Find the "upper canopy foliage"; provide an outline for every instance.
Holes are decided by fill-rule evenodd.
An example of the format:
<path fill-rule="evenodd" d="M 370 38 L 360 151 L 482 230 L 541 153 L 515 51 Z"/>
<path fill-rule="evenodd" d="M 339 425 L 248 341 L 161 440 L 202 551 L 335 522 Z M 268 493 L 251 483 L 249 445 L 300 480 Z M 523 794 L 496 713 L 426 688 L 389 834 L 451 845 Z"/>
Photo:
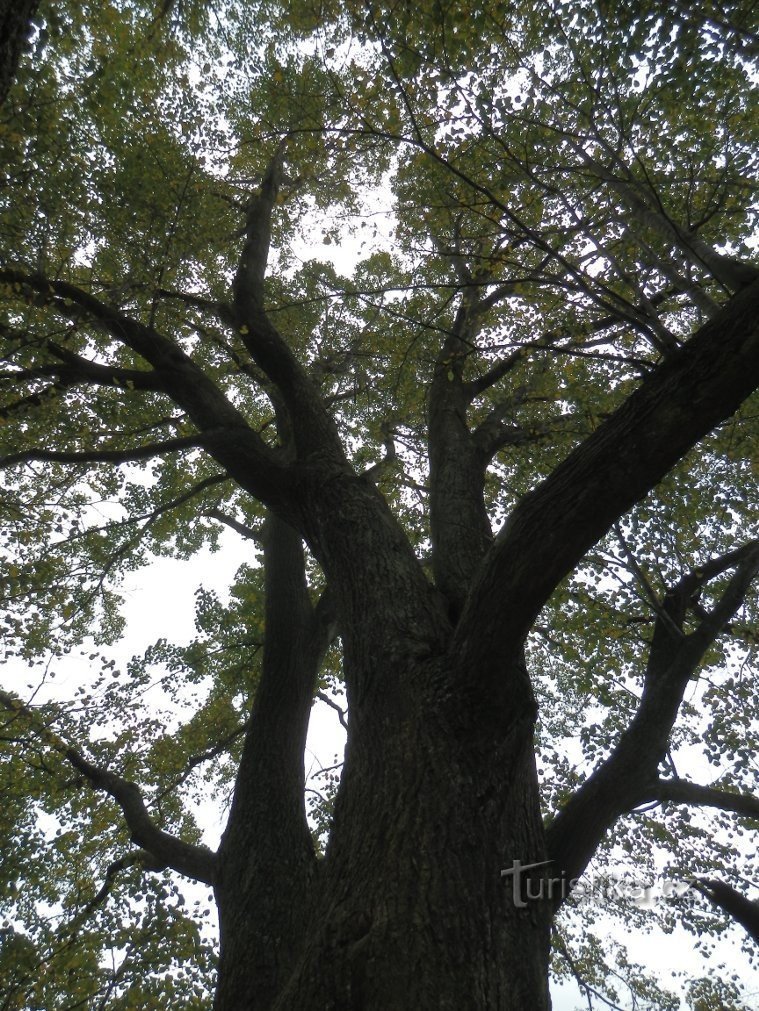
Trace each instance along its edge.
<path fill-rule="evenodd" d="M 165 392 L 172 346 L 186 353 L 282 465 L 298 452 L 275 373 L 251 353 L 239 295 L 241 248 L 265 281 L 265 311 L 322 397 L 355 470 L 370 472 L 430 574 L 436 567 L 430 513 L 430 412 L 436 388 L 454 387 L 482 461 L 485 506 L 493 528 L 698 329 L 756 277 L 758 35 L 750 3 L 493 2 L 475 5 L 421 1 L 382 8 L 362 3 L 177 3 L 113 2 L 41 4 L 30 47 L 0 114 L 0 526 L 0 612 L 11 696 L 27 697 L 22 666 L 87 647 L 78 697 L 10 711 L 0 734 L 4 798 L 2 892 L 8 917 L 0 964 L 7 1007 L 67 1008 L 102 995 L 101 1008 L 143 1008 L 170 993 L 173 1008 L 206 1008 L 211 955 L 181 898 L 145 884 L 136 865 L 108 870 L 109 901 L 94 901 L 110 861 L 124 856 L 127 836 L 111 802 L 85 789 L 60 756 L 68 745 L 140 783 L 157 819 L 192 843 L 200 834 L 184 803 L 208 780 L 226 797 L 260 666 L 264 591 L 259 550 L 264 507 L 279 504 L 264 484 L 241 487 L 208 442 L 197 408 Z M 680 630 L 697 631 L 749 554 L 759 507 L 756 397 L 694 449 L 592 549 L 549 599 L 528 640 L 528 663 L 538 693 L 544 800 L 548 816 L 610 751 L 638 706 L 651 643 L 668 591 L 716 558 L 730 557 L 694 583 Z M 672 777 L 696 754 L 714 765 L 713 786 L 750 793 L 757 773 L 751 742 L 759 714 L 748 676 L 756 644 L 756 597 L 748 589 L 687 691 L 667 752 Z M 196 641 L 188 647 L 159 643 L 122 673 L 89 670 L 121 633 L 119 579 L 159 555 L 188 556 L 217 542 L 226 525 L 245 535 L 246 559 L 227 600 L 199 592 Z M 612 842 L 644 865 L 655 841 L 671 875 L 684 880 L 717 864 L 736 883 L 756 879 L 756 869 L 731 835 L 684 808 L 659 806 L 617 824 Z M 717 929 L 693 896 L 655 910 L 660 921 Z M 144 690 L 157 678 L 193 713 L 164 724 Z M 744 1007 L 731 981 L 694 988 L 692 1008 Z M 563 964 L 603 988 L 592 935 Z M 672 1001 L 631 971 L 628 984 L 663 1008 Z M 309 584 L 315 600 L 326 578 L 309 556 Z M 338 648 L 321 668 L 324 683 L 341 672 Z M 260 238 L 269 196 L 271 246 Z M 567 915 L 564 954 L 575 942 Z"/>

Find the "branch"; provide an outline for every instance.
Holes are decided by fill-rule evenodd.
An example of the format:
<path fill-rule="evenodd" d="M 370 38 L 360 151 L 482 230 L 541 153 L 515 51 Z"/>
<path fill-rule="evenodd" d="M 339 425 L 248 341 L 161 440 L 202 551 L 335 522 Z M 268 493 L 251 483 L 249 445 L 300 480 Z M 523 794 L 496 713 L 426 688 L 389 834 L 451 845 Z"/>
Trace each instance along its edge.
<path fill-rule="evenodd" d="M 159 803 L 163 798 L 184 784 L 198 766 L 217 757 L 231 750 L 231 744 L 247 731 L 248 721 L 234 728 L 230 733 L 202 752 L 189 756 L 184 770 L 155 798 Z"/>
<path fill-rule="evenodd" d="M 649 789 L 645 801 L 657 801 L 661 803 L 683 803 L 689 805 L 711 807 L 750 818 L 759 819 L 759 796 L 727 791 L 719 788 L 697 784 L 683 779 L 673 779 L 669 780 L 660 780 Z"/>
<path fill-rule="evenodd" d="M 586 981 L 565 943 L 555 928 L 552 934 L 553 943 L 566 962 L 579 989 L 588 999 L 589 1011 L 592 1011 L 592 996 L 597 998 L 614 1011 L 625 1011 L 619 1006 L 611 1001 Z"/>
<path fill-rule="evenodd" d="M 320 691 L 317 691 L 315 697 L 323 702 L 337 713 L 338 720 L 345 731 L 347 732 L 348 728 L 346 717 L 346 711 L 324 692 Z"/>
<path fill-rule="evenodd" d="M 731 291 L 736 291 L 755 282 L 759 277 L 759 270 L 752 265 L 719 253 L 693 232 L 678 225 L 664 213 L 663 208 L 653 206 L 646 192 L 634 178 L 628 167 L 621 162 L 615 152 L 612 156 L 619 162 L 627 178 L 623 180 L 590 155 L 585 145 L 569 140 L 570 144 L 586 165 L 616 193 L 638 221 L 666 240 L 673 243 L 697 266 L 710 272 L 718 282 Z"/>
<path fill-rule="evenodd" d="M 294 943 L 308 927 L 307 913 L 316 869 L 316 859 L 304 809 L 304 749 L 317 676 L 326 645 L 324 629 L 316 619 L 306 581 L 304 548 L 299 534 L 271 513 L 264 526 L 265 639 L 261 671 L 245 739 L 229 817 L 219 851 L 218 896 L 230 898 L 228 904 L 220 900 L 220 908 L 256 910 L 250 934 L 260 940 L 263 957 L 259 959 L 256 977 L 256 996 L 266 1007 L 274 997 L 283 964 L 291 959 Z M 231 1005 L 240 1006 L 240 996 L 250 984 L 241 978 L 246 968 L 238 960 L 230 961 L 222 946 L 220 980 L 236 994 Z M 228 923 L 222 919 L 221 930 L 233 928 L 235 911 Z"/>
<path fill-rule="evenodd" d="M 714 608 L 703 617 L 698 627 L 689 637 L 695 647 L 703 653 L 709 645 L 723 629 L 741 605 L 749 588 L 759 569 L 759 540 L 754 540 L 730 555 L 723 556 L 712 569 L 713 575 L 721 574 L 727 567 L 737 564 L 737 570 Z M 695 574 L 699 581 L 698 586 L 702 585 L 706 578 L 713 578 L 705 575 L 708 567 Z"/>
<path fill-rule="evenodd" d="M 388 430 L 384 432 L 385 437 L 383 442 L 385 450 L 385 456 L 362 472 L 361 476 L 366 479 L 376 483 L 379 478 L 390 470 L 396 465 L 398 458 L 396 447 L 392 432 Z"/>
<path fill-rule="evenodd" d="M 529 397 L 529 386 L 525 385 L 510 397 L 504 398 L 494 405 L 488 414 L 472 432 L 472 439 L 483 459 L 490 461 L 499 450 L 508 446 L 522 446 L 549 437 L 558 435 L 563 428 L 577 426 L 578 420 L 574 414 L 557 414 L 541 421 L 532 423 L 528 427 L 513 420 L 507 420 L 505 415 L 510 414 L 513 418 L 519 407 L 528 402 L 553 403 L 552 398 Z"/>
<path fill-rule="evenodd" d="M 538 341 L 528 343 L 494 364 L 487 372 L 464 385 L 470 397 L 470 401 L 491 387 L 516 366 L 523 357 L 526 348 L 532 348 L 560 353 L 583 355 L 583 351 L 556 344 L 563 337 L 560 331 L 548 332 Z M 601 318 L 580 328 L 576 336 L 580 334 L 588 337 L 594 334 L 602 333 L 620 323 L 619 315 L 606 315 Z M 648 300 L 649 305 L 653 307 L 660 305 L 674 293 L 675 289 L 666 289 L 651 296 Z M 630 359 L 640 366 L 647 363 Z M 639 307 L 642 311 L 644 307 Z"/>
<path fill-rule="evenodd" d="M 161 867 L 169 867 L 192 878 L 213 886 L 215 876 L 216 855 L 206 847 L 189 844 L 158 828 L 150 817 L 138 786 L 104 768 L 92 764 L 76 749 L 66 743 L 44 723 L 39 715 L 13 695 L 0 690 L 0 704 L 17 719 L 22 717 L 30 723 L 36 735 L 49 747 L 63 757 L 95 787 L 109 794 L 119 805 L 134 842 L 147 851 Z"/>
<path fill-rule="evenodd" d="M 62 932 L 75 936 L 80 926 L 85 922 L 92 912 L 104 902 L 112 890 L 118 873 L 134 865 L 140 865 L 146 870 L 158 871 L 164 869 L 165 865 L 156 861 L 154 856 L 145 850 L 137 849 L 110 863 L 106 869 L 105 878 L 102 886 L 96 894 L 74 918 L 63 926 Z"/>
<path fill-rule="evenodd" d="M 216 474 L 203 479 L 178 496 L 156 507 L 150 512 L 138 517 L 131 517 L 125 521 L 121 521 L 118 526 L 144 521 L 138 531 L 123 543 L 109 556 L 101 573 L 95 592 L 99 592 L 104 583 L 106 578 L 116 564 L 129 553 L 132 548 L 139 543 L 148 531 L 161 517 L 171 510 L 179 507 L 209 488 L 229 480 L 227 474 Z"/>
<path fill-rule="evenodd" d="M 59 462 L 68 464 L 109 463 L 118 465 L 148 459 L 171 452 L 176 452 L 205 445 L 203 434 L 165 440 L 161 442 L 122 450 L 114 449 L 107 449 L 77 452 L 46 450 L 37 448 L 0 457 L 0 470 L 19 463 L 34 462 Z"/>
<path fill-rule="evenodd" d="M 314 453 L 327 454 L 345 464 L 345 457 L 335 423 L 327 411 L 318 389 L 272 322 L 264 307 L 264 282 L 271 238 L 272 216 L 282 178 L 285 140 L 283 139 L 267 167 L 259 193 L 250 200 L 246 218 L 245 241 L 232 286 L 234 324 L 245 346 L 255 362 L 278 389 L 286 406 L 297 450 L 304 456 Z"/>
<path fill-rule="evenodd" d="M 39 0 L 14 0 L 14 3 L 3 3 L 0 12 L 0 106 L 4 103 L 17 72 L 19 62 L 28 44 L 34 28 L 32 21 L 39 5 Z"/>
<path fill-rule="evenodd" d="M 500 680 L 504 668 L 504 645 L 516 654 L 540 610 L 560 582 L 621 515 L 643 498 L 698 441 L 733 413 L 759 385 L 759 286 L 758 282 L 737 295 L 686 343 L 643 380 L 637 390 L 559 465 L 535 490 L 520 501 L 499 533 L 470 592 L 456 637 L 464 672 L 481 671 L 481 679 Z"/>
<path fill-rule="evenodd" d="M 50 341 L 48 347 L 52 354 L 61 360 L 59 363 L 51 363 L 31 368 L 0 373 L 0 380 L 16 382 L 23 382 L 46 377 L 58 377 L 57 387 L 65 388 L 82 383 L 119 387 L 123 389 L 132 389 L 154 391 L 164 391 L 164 385 L 159 374 L 153 371 L 112 367 L 93 362 L 76 354 Z"/>
<path fill-rule="evenodd" d="M 260 544 L 261 542 L 261 532 L 237 520 L 225 512 L 217 508 L 212 508 L 206 512 L 206 516 L 217 520 L 236 532 L 241 536 L 246 539 L 252 540 Z"/>
<path fill-rule="evenodd" d="M 159 333 L 155 328 L 142 323 L 69 282 L 53 280 L 15 268 L 0 269 L 0 283 L 8 284 L 21 293 L 36 293 L 36 303 L 51 306 L 63 316 L 82 318 L 105 332 L 151 364 L 160 377 L 166 392 L 187 414 L 198 430 L 206 434 L 205 447 L 241 486 L 259 499 L 286 511 L 291 504 L 284 480 L 287 468 L 248 423 L 245 417 L 206 373 L 178 344 Z"/>
<path fill-rule="evenodd" d="M 246 214 L 245 243 L 233 286 L 235 306 L 244 316 L 247 303 L 251 298 L 263 303 L 263 283 L 265 278 L 271 238 L 272 214 L 276 202 L 283 175 L 285 142 L 284 138 L 279 144 L 265 172 L 258 195 L 251 197 Z"/>
<path fill-rule="evenodd" d="M 644 802 L 659 798 L 659 791 L 668 789 L 704 803 L 712 801 L 725 809 L 751 813 L 751 799 L 735 800 L 728 794 L 680 781 L 660 781 L 657 770 L 668 754 L 669 739 L 689 680 L 697 669 L 707 649 L 741 605 L 753 578 L 759 570 L 759 540 L 711 561 L 683 577 L 658 609 L 645 675 L 643 692 L 635 715 L 606 760 L 601 763 L 571 797 L 545 830 L 548 853 L 566 882 L 580 877 L 605 834 L 619 818 Z M 707 578 L 719 575 L 729 564 L 737 568 L 717 603 L 691 634 L 682 634 L 686 610 L 693 604 L 693 593 Z M 567 889 L 562 887 L 556 901 L 566 899 Z"/>
<path fill-rule="evenodd" d="M 177 300 L 188 306 L 212 312 L 216 316 L 223 321 L 227 321 L 230 314 L 230 308 L 226 303 L 206 298 L 200 295 L 163 288 L 156 288 L 155 293 L 159 298 Z"/>
<path fill-rule="evenodd" d="M 469 401 L 470 402 L 493 386 L 502 378 L 517 366 L 523 358 L 523 349 L 519 349 L 495 363 L 490 369 L 475 379 L 464 383 L 464 387 Z"/>
<path fill-rule="evenodd" d="M 84 775 L 94 787 L 109 794 L 119 805 L 134 842 L 149 852 L 158 862 L 187 876 L 209 885 L 214 885 L 216 856 L 208 847 L 189 844 L 158 828 L 151 818 L 146 807 L 139 787 L 106 769 L 90 763 L 75 749 L 67 748 L 64 754 L 72 766 Z"/>
<path fill-rule="evenodd" d="M 93 362 L 50 340 L 47 345 L 53 355 L 69 367 L 71 375 L 86 381 L 107 385 L 117 385 L 132 389 L 163 391 L 165 387 L 160 374 L 154 371 L 121 368 Z"/>
<path fill-rule="evenodd" d="M 693 881 L 693 887 L 743 926 L 755 942 L 759 945 L 759 902 L 750 900 L 726 883 L 715 880 L 709 880 L 699 881 Z"/>

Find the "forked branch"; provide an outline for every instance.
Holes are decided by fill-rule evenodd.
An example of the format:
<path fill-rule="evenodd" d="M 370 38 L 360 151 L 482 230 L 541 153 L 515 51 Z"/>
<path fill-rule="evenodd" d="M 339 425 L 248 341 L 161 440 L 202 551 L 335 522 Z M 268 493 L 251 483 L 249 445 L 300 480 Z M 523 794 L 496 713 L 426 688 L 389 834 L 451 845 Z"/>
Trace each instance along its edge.
<path fill-rule="evenodd" d="M 191 878 L 212 885 L 215 877 L 216 856 L 209 848 L 185 842 L 159 828 L 150 816 L 139 788 L 136 784 L 121 777 L 104 767 L 96 765 L 85 758 L 80 751 L 66 743 L 44 723 L 39 714 L 9 693 L 0 691 L 0 704 L 11 716 L 11 720 L 22 719 L 39 739 L 65 759 L 95 788 L 109 794 L 119 805 L 133 841 L 150 855 L 152 868 L 169 867 Z"/>
<path fill-rule="evenodd" d="M 71 765 L 78 771 L 96 788 L 109 794 L 120 807 L 133 841 L 153 856 L 158 863 L 171 868 L 189 877 L 210 885 L 214 883 L 216 858 L 214 853 L 206 847 L 187 843 L 159 828 L 151 818 L 138 786 L 103 767 L 97 766 L 87 760 L 75 749 L 67 748 L 64 754 Z"/>
<path fill-rule="evenodd" d="M 568 881 L 579 878 L 605 835 L 617 819 L 646 801 L 670 799 L 705 804 L 751 816 L 759 814 L 758 799 L 679 781 L 660 780 L 657 770 L 666 756 L 670 737 L 689 679 L 696 673 L 707 650 L 740 607 L 759 568 L 759 541 L 710 561 L 682 578 L 657 607 L 657 615 L 644 678 L 644 688 L 637 711 L 608 758 L 600 764 L 557 814 L 546 830 L 547 847 L 557 873 Z M 686 634 L 683 625 L 696 587 L 724 571 L 729 566 L 736 569 L 711 611 L 704 614 L 694 631 Z"/>

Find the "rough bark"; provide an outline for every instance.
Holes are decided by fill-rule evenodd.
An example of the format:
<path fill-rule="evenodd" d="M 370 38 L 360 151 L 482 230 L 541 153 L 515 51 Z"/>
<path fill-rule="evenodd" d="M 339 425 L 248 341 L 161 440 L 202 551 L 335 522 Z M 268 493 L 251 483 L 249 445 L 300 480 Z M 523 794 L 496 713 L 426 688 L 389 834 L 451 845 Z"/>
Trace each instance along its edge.
<path fill-rule="evenodd" d="M 0 0 L 0 106 L 4 103 L 17 72 L 19 62 L 31 33 L 31 23 L 39 5 L 39 0 Z"/>
<path fill-rule="evenodd" d="M 275 516 L 269 518 L 264 536 L 266 585 L 265 640 L 262 673 L 249 723 L 229 819 L 219 851 L 216 895 L 220 918 L 220 963 L 216 1005 L 218 1010 L 271 1007 L 283 978 L 287 979 L 302 938 L 318 867 L 305 815 L 303 756 L 310 709 L 319 666 L 327 641 L 327 622 L 312 606 L 306 585 L 301 537 Z"/>
<path fill-rule="evenodd" d="M 277 661 L 266 667 L 254 710 L 229 825 L 221 850 L 217 894 L 222 924 L 222 948 L 217 1011 L 245 1008 L 351 1009 L 491 1007 L 505 1009 L 548 1008 L 547 973 L 550 909 L 547 903 L 515 904 L 512 887 L 500 875 L 515 860 L 535 864 L 545 858 L 533 749 L 534 703 L 516 709 L 508 699 L 462 709 L 447 690 L 450 665 L 458 661 L 444 648 L 451 629 L 430 586 L 422 594 L 418 562 L 397 543 L 398 527 L 388 519 L 357 552 L 355 530 L 378 509 L 374 489 L 366 482 L 336 477 L 330 484 L 342 505 L 339 518 L 355 535 L 342 541 L 345 557 L 332 546 L 326 519 L 315 512 L 329 548 L 322 550 L 328 571 L 341 572 L 343 590 L 336 595 L 351 713 L 344 773 L 327 856 L 316 866 L 304 833 L 301 767 L 303 723 L 291 724 L 308 699 L 304 666 L 309 647 L 298 628 L 310 626 L 301 587 L 279 597 L 272 585 L 267 596 L 267 640 L 274 631 L 274 606 L 286 604 L 286 631 L 276 638 Z M 285 697 L 298 681 L 300 702 Z M 280 557 L 273 580 L 284 579 Z"/>
<path fill-rule="evenodd" d="M 429 693 L 426 700 L 411 701 L 372 733 L 351 734 L 338 807 L 302 957 L 275 1008 L 440 1008 L 483 1007 L 505 1009 L 548 1008 L 547 969 L 550 912 L 544 903 L 516 906 L 500 872 L 515 859 L 537 863 L 544 855 L 532 745 L 531 714 L 497 733 L 494 723 L 486 732 L 468 720 L 451 720 L 450 709 Z M 437 675 L 419 669 L 408 682 L 437 684 Z"/>
<path fill-rule="evenodd" d="M 463 380 L 463 368 L 475 334 L 477 306 L 476 297 L 469 288 L 459 307 L 451 334 L 441 347 L 429 392 L 428 419 L 430 528 L 433 573 L 436 585 L 445 598 L 451 618 L 455 620 L 460 615 L 469 586 L 476 570 L 492 542 L 492 533 L 483 494 L 487 456 L 474 440 L 467 421 L 467 413 L 473 394 Z"/>

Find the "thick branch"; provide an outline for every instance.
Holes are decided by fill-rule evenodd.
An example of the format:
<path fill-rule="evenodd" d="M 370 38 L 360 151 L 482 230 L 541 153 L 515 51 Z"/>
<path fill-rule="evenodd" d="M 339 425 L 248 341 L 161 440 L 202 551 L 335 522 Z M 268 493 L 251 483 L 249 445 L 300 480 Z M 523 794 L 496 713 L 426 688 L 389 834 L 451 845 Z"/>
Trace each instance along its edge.
<path fill-rule="evenodd" d="M 649 790 L 645 800 L 663 803 L 679 803 L 696 806 L 706 806 L 752 818 L 759 819 L 759 797 L 749 794 L 736 793 L 679 779 L 665 780 L 657 781 Z"/>
<path fill-rule="evenodd" d="M 343 463 L 344 455 L 335 424 L 325 407 L 318 390 L 270 319 L 264 307 L 264 283 L 271 239 L 273 213 L 283 174 L 284 140 L 277 149 L 265 173 L 259 193 L 250 200 L 246 216 L 245 239 L 241 256 L 232 286 L 234 324 L 252 358 L 279 390 L 288 412 L 296 448 L 302 457 L 313 453 L 328 454 Z"/>
<path fill-rule="evenodd" d="M 466 415 L 473 393 L 463 380 L 464 365 L 478 330 L 478 291 L 473 288 L 464 288 L 451 331 L 438 352 L 428 400 L 428 433 L 430 484 L 429 505 L 433 571 L 436 585 L 448 602 L 450 617 L 457 618 L 460 613 L 472 578 L 492 542 L 492 532 L 484 501 L 484 482 L 487 459 L 472 437 Z"/>
<path fill-rule="evenodd" d="M 11 381 L 17 383 L 48 377 L 57 377 L 57 387 L 64 388 L 84 383 L 129 389 L 156 391 L 162 391 L 164 387 L 159 375 L 154 371 L 110 367 L 92 362 L 50 342 L 47 346 L 55 356 L 61 358 L 61 363 L 50 363 L 27 369 L 0 373 L 0 380 Z"/>
<path fill-rule="evenodd" d="M 119 804 L 134 842 L 146 850 L 159 863 L 206 884 L 213 884 L 216 856 L 207 848 L 186 843 L 158 828 L 151 819 L 138 786 L 111 772 L 90 762 L 76 749 L 71 747 L 46 725 L 40 715 L 13 695 L 0 690 L 0 705 L 11 714 L 11 721 L 22 719 L 30 724 L 36 736 L 56 752 L 61 755 L 95 787 L 109 794 Z"/>
<path fill-rule="evenodd" d="M 0 106 L 4 101 L 15 77 L 19 62 L 32 31 L 32 20 L 39 5 L 39 0 L 0 0 Z"/>
<path fill-rule="evenodd" d="M 398 457 L 394 439 L 391 431 L 385 431 L 384 445 L 385 449 L 385 456 L 376 463 L 366 469 L 361 476 L 366 479 L 376 482 L 386 473 L 394 468 L 397 463 Z"/>
<path fill-rule="evenodd" d="M 265 638 L 261 676 L 249 721 L 229 819 L 219 851 L 219 872 L 217 886 L 222 913 L 220 986 L 235 994 L 235 1006 L 250 1006 L 255 989 L 256 1006 L 267 1006 L 306 926 L 305 911 L 316 870 L 316 860 L 305 814 L 303 753 L 316 679 L 327 641 L 327 626 L 318 620 L 310 600 L 305 575 L 305 558 L 300 535 L 271 514 L 267 519 L 263 535 L 265 574 Z M 255 963 L 242 965 L 235 959 L 227 961 L 227 937 L 243 938 Z"/>
<path fill-rule="evenodd" d="M 202 434 L 165 440 L 161 442 L 127 449 L 101 449 L 77 452 L 56 451 L 37 448 L 19 452 L 0 458 L 0 470 L 19 463 L 34 462 L 57 462 L 76 465 L 105 462 L 118 465 L 152 458 L 164 454 L 202 446 L 205 440 Z"/>
<path fill-rule="evenodd" d="M 222 510 L 216 508 L 212 508 L 204 515 L 217 520 L 236 532 L 244 538 L 260 543 L 261 539 L 261 533 L 260 531 L 237 520 Z"/>
<path fill-rule="evenodd" d="M 743 548 L 714 560 L 684 577 L 659 606 L 644 681 L 644 689 L 637 712 L 610 755 L 573 795 L 547 828 L 546 837 L 548 850 L 557 872 L 568 881 L 577 879 L 584 870 L 605 834 L 618 818 L 648 800 L 658 799 L 658 791 L 668 789 L 667 782 L 659 780 L 658 769 L 666 754 L 669 740 L 688 681 L 697 670 L 707 649 L 741 605 L 752 580 L 759 570 L 759 542 L 753 542 Z M 713 577 L 721 573 L 727 564 L 736 565 L 736 570 L 712 611 L 706 614 L 694 632 L 683 634 L 683 622 L 694 591 L 707 577 L 707 571 Z M 704 798 L 708 789 L 678 781 L 670 787 L 674 791 Z M 708 796 L 727 805 L 729 795 L 719 796 L 713 790 Z"/>
<path fill-rule="evenodd" d="M 189 844 L 158 828 L 150 817 L 138 786 L 105 769 L 90 763 L 76 750 L 70 748 L 65 751 L 65 758 L 95 787 L 108 793 L 119 805 L 134 842 L 146 850 L 160 862 L 182 874 L 210 885 L 214 883 L 216 855 L 206 847 Z"/>
<path fill-rule="evenodd" d="M 39 303 L 50 305 L 62 315 L 83 317 L 92 325 L 97 326 L 151 364 L 159 376 L 166 392 L 188 415 L 197 428 L 205 434 L 205 447 L 241 486 L 258 498 L 285 511 L 291 505 L 285 486 L 286 468 L 202 368 L 172 340 L 72 284 L 13 268 L 0 269 L 0 281 L 15 286 L 22 291 L 37 293 Z"/>
<path fill-rule="evenodd" d="M 501 678 L 505 648 L 515 654 L 544 603 L 561 581 L 613 523 L 649 492 L 696 443 L 730 415 L 759 385 L 759 282 L 736 295 L 714 319 L 642 381 L 637 391 L 579 446 L 534 491 L 521 500 L 499 534 L 470 593 L 456 636 L 466 671 L 475 672 L 474 681 Z"/>
<path fill-rule="evenodd" d="M 693 886 L 744 927 L 755 942 L 759 945 L 759 902 L 750 900 L 726 883 L 715 880 L 694 881 Z"/>
<path fill-rule="evenodd" d="M 491 368 L 473 380 L 464 384 L 469 402 L 473 400 L 496 384 L 502 378 L 515 368 L 523 358 L 523 351 L 519 349 L 496 362 Z"/>

